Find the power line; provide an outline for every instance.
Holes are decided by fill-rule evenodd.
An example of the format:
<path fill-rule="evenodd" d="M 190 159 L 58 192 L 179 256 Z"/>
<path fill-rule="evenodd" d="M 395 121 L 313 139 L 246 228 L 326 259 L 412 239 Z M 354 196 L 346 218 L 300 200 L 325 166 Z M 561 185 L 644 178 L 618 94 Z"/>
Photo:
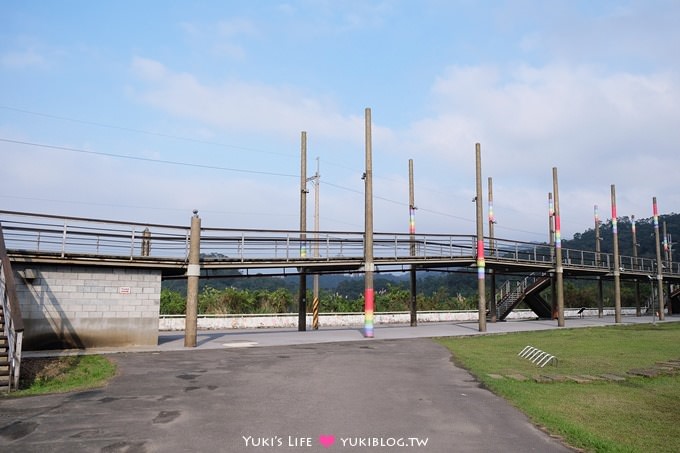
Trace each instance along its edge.
<path fill-rule="evenodd" d="M 419 211 L 450 218 L 475 224 L 476 220 L 447 213 L 426 208 L 418 207 Z M 542 233 L 498 225 L 497 228 L 499 229 L 540 236 Z M 322 183 L 336 188 L 359 194 L 363 194 L 363 192 L 358 190 L 321 180 Z M 406 203 L 375 195 L 374 198 L 406 207 L 409 205 Z"/>
<path fill-rule="evenodd" d="M 184 162 L 125 155 L 86 150 L 76 148 L 52 145 L 29 142 L 4 138 L 0 138 L 0 142 L 50 149 L 86 154 L 104 156 L 108 157 L 141 161 L 198 168 L 226 171 L 282 177 L 293 177 L 297 179 L 298 175 L 242 169 Z"/>
<path fill-rule="evenodd" d="M 4 198 L 31 201 L 40 201 L 54 203 L 73 204 L 97 206 L 118 208 L 137 209 L 162 211 L 183 212 L 188 212 L 192 209 L 186 208 L 176 208 L 152 206 L 144 206 L 113 203 L 95 202 L 72 200 L 55 199 L 36 197 L 29 197 L 9 195 L 0 195 L 0 198 Z M 201 209 L 202 213 L 224 214 L 231 215 L 238 215 L 276 217 L 297 217 L 297 214 L 280 214 L 269 212 L 252 212 L 226 211 L 206 209 Z"/>
<path fill-rule="evenodd" d="M 3 109 L 46 118 L 54 119 L 105 128 L 161 137 L 190 142 L 230 148 L 241 150 L 291 157 L 296 157 L 292 154 L 270 151 L 216 142 L 191 138 L 170 134 L 154 132 L 122 126 L 113 125 L 97 122 L 66 117 L 50 114 L 21 109 L 9 106 L 0 105 L 0 109 Z"/>

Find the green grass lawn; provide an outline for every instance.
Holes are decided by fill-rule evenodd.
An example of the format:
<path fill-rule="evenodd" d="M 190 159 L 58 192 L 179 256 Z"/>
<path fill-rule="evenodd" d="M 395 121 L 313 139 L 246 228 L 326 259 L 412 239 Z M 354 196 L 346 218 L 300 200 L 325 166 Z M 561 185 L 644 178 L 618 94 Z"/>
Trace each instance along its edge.
<path fill-rule="evenodd" d="M 116 366 L 106 357 L 99 355 L 81 355 L 77 356 L 70 356 L 50 358 L 26 358 L 22 361 L 21 376 L 18 390 L 6 395 L 12 397 L 29 396 L 88 389 L 105 385 L 116 373 Z"/>
<path fill-rule="evenodd" d="M 657 362 L 680 359 L 680 322 L 654 324 L 570 329 L 440 339 L 439 341 L 451 350 L 455 361 L 469 370 L 487 387 L 513 404 L 528 415 L 534 422 L 563 437 L 570 445 L 590 451 L 603 452 L 680 452 L 680 372 L 649 378 L 627 376 L 624 382 L 594 381 L 589 383 L 561 382 L 540 383 L 531 378 L 538 375 L 557 376 L 573 376 L 611 374 L 625 375 L 629 370 L 653 367 Z M 528 344 L 558 356 L 558 365 L 539 368 L 517 354 Z M 530 379 L 521 382 L 506 378 L 501 379 L 493 378 L 490 374 L 500 375 L 521 374 Z"/>

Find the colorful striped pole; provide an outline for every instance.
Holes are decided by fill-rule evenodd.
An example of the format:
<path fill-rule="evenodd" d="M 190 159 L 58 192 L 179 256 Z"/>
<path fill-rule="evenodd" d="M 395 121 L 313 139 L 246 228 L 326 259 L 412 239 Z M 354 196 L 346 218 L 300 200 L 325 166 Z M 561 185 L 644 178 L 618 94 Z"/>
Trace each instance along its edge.
<path fill-rule="evenodd" d="M 409 223 L 410 245 L 410 256 L 415 258 L 416 254 L 415 231 L 416 233 L 415 216 L 415 211 L 414 178 L 413 159 L 409 159 Z M 417 274 L 415 265 L 410 265 L 410 299 L 409 303 L 410 317 L 410 327 L 417 327 Z"/>
<path fill-rule="evenodd" d="M 478 276 L 478 312 L 479 332 L 486 332 L 486 304 L 485 271 L 483 224 L 483 209 L 482 192 L 481 169 L 481 145 L 476 142 L 476 222 L 477 252 L 476 261 Z"/>
<path fill-rule="evenodd" d="M 558 316 L 558 327 L 564 327 L 565 323 L 564 316 L 564 297 L 563 274 L 562 252 L 561 243 L 561 225 L 560 212 L 557 168 L 553 166 L 553 183 L 554 205 L 555 235 L 555 258 L 556 292 Z"/>
<path fill-rule="evenodd" d="M 372 148 L 371 125 L 371 112 L 370 108 L 365 108 L 365 162 L 366 166 L 365 173 L 365 230 L 364 253 L 365 277 L 365 303 L 364 338 L 374 338 L 374 297 L 373 276 L 374 272 L 373 251 L 373 221 L 372 166 Z"/>
<path fill-rule="evenodd" d="M 619 244 L 618 237 L 618 225 L 616 203 L 616 192 L 615 185 L 611 184 L 611 200 L 612 222 L 613 243 L 614 291 L 615 313 L 615 323 L 622 323 L 621 306 L 620 270 Z"/>

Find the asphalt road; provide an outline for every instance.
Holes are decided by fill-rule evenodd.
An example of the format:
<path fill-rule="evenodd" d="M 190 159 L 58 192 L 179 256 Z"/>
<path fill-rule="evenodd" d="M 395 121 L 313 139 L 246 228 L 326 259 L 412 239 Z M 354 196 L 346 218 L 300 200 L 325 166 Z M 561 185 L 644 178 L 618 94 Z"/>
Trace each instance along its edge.
<path fill-rule="evenodd" d="M 5 452 L 296 452 L 348 451 L 365 452 L 560 452 L 572 451 L 533 426 L 524 416 L 499 397 L 482 388 L 468 372 L 454 366 L 446 349 L 428 338 L 258 347 L 112 354 L 120 373 L 105 388 L 68 394 L 0 400 L 0 451 Z"/>

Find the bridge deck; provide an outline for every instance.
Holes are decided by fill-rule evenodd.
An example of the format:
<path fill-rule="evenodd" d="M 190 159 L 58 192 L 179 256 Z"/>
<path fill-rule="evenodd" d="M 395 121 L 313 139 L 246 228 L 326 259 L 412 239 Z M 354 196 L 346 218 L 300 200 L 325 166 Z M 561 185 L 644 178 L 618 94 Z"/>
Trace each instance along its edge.
<path fill-rule="evenodd" d="M 169 274 L 183 273 L 188 261 L 190 228 L 186 226 L 144 224 L 4 211 L 0 211 L 0 222 L 12 261 L 29 262 L 158 268 Z M 226 228 L 202 228 L 201 233 L 201 268 L 208 270 L 233 269 L 288 269 L 296 271 L 321 272 L 359 270 L 363 267 L 364 233 L 360 232 L 230 229 Z M 376 232 L 374 236 L 374 261 L 378 270 L 406 270 L 413 266 L 420 269 L 476 266 L 476 237 L 471 235 L 387 233 Z M 484 241 L 485 266 L 500 273 L 551 272 L 555 269 L 554 248 L 548 244 L 535 243 L 487 237 Z M 563 267 L 566 275 L 613 276 L 613 254 L 583 250 L 563 249 Z M 621 256 L 619 262 L 621 279 L 645 279 L 656 273 L 656 259 Z M 680 264 L 663 262 L 663 276 L 670 281 L 680 281 Z"/>

